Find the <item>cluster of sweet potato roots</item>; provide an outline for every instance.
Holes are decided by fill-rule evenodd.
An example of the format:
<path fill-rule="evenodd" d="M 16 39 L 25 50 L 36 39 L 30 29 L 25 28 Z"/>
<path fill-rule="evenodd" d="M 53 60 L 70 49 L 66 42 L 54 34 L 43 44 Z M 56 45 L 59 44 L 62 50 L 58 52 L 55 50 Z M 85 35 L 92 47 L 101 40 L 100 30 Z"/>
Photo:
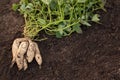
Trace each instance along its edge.
<path fill-rule="evenodd" d="M 35 58 L 35 59 L 40 67 L 42 63 L 42 58 L 38 47 L 37 43 L 33 42 L 31 39 L 27 38 L 18 38 L 14 40 L 12 47 L 12 53 L 13 57 L 12 62 L 10 67 L 14 67 L 12 66 L 16 63 L 19 70 L 24 69 L 25 71 L 28 67 L 28 63 L 32 62 L 34 58 Z"/>

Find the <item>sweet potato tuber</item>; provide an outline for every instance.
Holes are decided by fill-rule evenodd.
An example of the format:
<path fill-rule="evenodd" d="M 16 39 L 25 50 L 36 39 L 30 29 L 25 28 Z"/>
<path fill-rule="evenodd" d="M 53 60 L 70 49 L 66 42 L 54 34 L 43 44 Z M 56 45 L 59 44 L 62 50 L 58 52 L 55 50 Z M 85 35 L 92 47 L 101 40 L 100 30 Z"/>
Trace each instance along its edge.
<path fill-rule="evenodd" d="M 23 67 L 24 61 L 24 55 L 26 52 L 29 44 L 27 43 L 29 42 L 21 42 L 21 43 L 18 50 L 16 56 L 17 54 L 16 61 L 17 65 L 20 71 Z"/>
<path fill-rule="evenodd" d="M 35 42 L 36 53 L 35 54 L 35 58 L 39 66 L 40 65 L 42 64 L 42 58 L 37 44 Z"/>
<path fill-rule="evenodd" d="M 16 40 L 14 40 L 12 47 L 12 55 L 13 57 L 11 67 L 13 66 L 16 60 L 18 48 L 19 48 L 20 43 L 17 38 Z"/>
<path fill-rule="evenodd" d="M 27 51 L 27 55 L 26 53 L 27 57 L 26 58 L 29 63 L 32 62 L 33 58 L 34 60 L 35 52 L 35 44 L 31 41 L 29 41 L 29 46 Z"/>
<path fill-rule="evenodd" d="M 9 67 L 12 67 L 16 61 L 17 66 L 19 70 L 24 69 L 25 71 L 28 67 L 27 61 L 28 63 L 32 62 L 32 61 L 34 58 L 34 56 L 37 62 L 39 66 L 40 65 L 42 64 L 42 57 L 41 57 L 39 49 L 37 44 L 29 39 L 30 38 L 20 38 L 16 39 L 13 43 L 12 48 L 12 53 L 13 57 L 11 66 Z"/>

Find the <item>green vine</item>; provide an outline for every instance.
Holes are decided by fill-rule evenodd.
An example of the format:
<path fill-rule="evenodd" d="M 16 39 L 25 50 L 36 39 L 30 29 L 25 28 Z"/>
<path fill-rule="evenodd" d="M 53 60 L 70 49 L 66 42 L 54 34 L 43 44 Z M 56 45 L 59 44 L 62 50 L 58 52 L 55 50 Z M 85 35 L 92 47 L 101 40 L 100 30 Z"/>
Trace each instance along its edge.
<path fill-rule="evenodd" d="M 19 0 L 21 1 L 17 4 L 13 4 L 13 10 L 19 11 L 20 13 L 24 15 L 25 20 L 24 35 L 29 38 L 34 39 L 34 37 L 38 35 L 39 32 L 43 30 L 49 35 L 54 35 L 58 38 L 60 38 L 64 36 L 69 36 L 72 32 L 82 33 L 81 27 L 79 26 L 83 25 L 87 26 L 91 26 L 90 22 L 99 22 L 100 18 L 99 20 L 100 15 L 94 12 L 100 9 L 105 10 L 104 8 L 105 2 L 104 0 Z"/>

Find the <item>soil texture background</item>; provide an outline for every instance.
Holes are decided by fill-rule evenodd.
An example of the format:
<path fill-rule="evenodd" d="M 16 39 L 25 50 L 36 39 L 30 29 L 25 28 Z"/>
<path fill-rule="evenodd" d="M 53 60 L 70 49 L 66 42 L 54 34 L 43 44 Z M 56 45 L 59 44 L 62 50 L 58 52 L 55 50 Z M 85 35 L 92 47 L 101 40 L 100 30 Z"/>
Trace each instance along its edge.
<path fill-rule="evenodd" d="M 11 63 L 12 58 L 11 47 L 12 44 L 14 39 L 17 38 L 23 37 L 22 34 L 23 30 L 24 20 L 22 16 L 18 13 L 11 10 L 11 5 L 16 2 L 18 2 L 18 0 L 0 0 L 0 80 L 120 80 L 120 0 L 107 0 L 107 2 L 105 7 L 107 10 L 107 12 L 100 12 L 101 16 L 101 23 L 103 24 L 98 24 L 92 23 L 93 27 L 83 31 L 83 34 L 77 34 L 75 33 L 68 37 L 65 37 L 61 39 L 57 39 L 54 37 L 48 36 L 48 40 L 42 42 L 38 42 L 39 47 L 43 58 L 43 62 L 42 67 L 40 70 L 35 60 L 31 63 L 26 71 L 18 71 L 17 67 L 15 64 L 14 67 L 10 69 L 9 67 Z M 47 36 L 43 34 L 42 36 Z"/>

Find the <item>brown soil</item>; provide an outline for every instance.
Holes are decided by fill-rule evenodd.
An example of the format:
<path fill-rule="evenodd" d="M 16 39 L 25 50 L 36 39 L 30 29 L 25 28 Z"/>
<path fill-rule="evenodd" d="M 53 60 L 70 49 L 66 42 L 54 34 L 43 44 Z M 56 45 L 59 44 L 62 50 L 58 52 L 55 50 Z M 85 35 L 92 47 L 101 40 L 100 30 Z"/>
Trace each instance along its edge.
<path fill-rule="evenodd" d="M 17 2 L 17 0 L 0 0 L 0 80 L 120 80 L 120 14 L 120 0 L 108 0 L 106 4 L 106 6 L 107 12 L 102 12 L 101 15 L 101 23 L 103 24 L 93 24 L 93 27 L 92 27 L 87 30 L 85 30 L 83 34 L 77 34 L 75 33 L 68 37 L 65 37 L 61 39 L 57 39 L 53 37 L 51 39 L 51 37 L 47 40 L 42 42 L 38 42 L 39 46 L 40 46 L 41 52 L 43 59 L 42 69 L 39 69 L 37 64 L 34 60 L 30 65 L 29 63 L 29 68 L 25 71 L 18 71 L 16 64 L 11 70 L 9 67 L 11 63 L 12 58 L 11 47 L 12 43 L 15 38 L 22 37 L 22 35 L 23 27 L 21 27 L 24 23 L 24 21 L 22 17 L 17 13 L 11 10 L 11 4 L 15 2 Z"/>

